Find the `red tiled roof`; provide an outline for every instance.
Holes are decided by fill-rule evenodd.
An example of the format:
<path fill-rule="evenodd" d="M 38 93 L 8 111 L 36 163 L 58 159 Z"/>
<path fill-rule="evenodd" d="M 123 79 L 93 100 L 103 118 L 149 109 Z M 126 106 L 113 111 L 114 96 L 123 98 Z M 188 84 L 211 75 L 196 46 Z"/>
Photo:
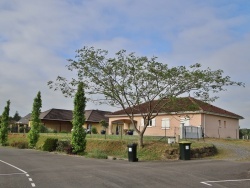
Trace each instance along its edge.
<path fill-rule="evenodd" d="M 199 111 L 201 113 L 210 113 L 219 115 L 233 117 L 231 118 L 243 119 L 243 117 L 234 113 L 228 111 L 199 100 L 195 99 L 191 97 L 184 97 L 182 98 L 177 98 L 174 100 L 165 99 L 159 100 L 155 100 L 150 102 L 146 102 L 142 104 L 138 105 L 133 108 L 127 108 L 127 113 L 128 111 L 131 115 L 132 110 L 134 114 L 141 114 L 150 112 L 150 109 L 155 109 L 151 111 L 154 113 L 166 113 L 183 112 L 187 112 L 187 111 L 191 112 L 195 112 Z M 110 114 L 110 116 L 115 115 L 124 115 L 126 114 L 124 110 L 120 110 Z"/>

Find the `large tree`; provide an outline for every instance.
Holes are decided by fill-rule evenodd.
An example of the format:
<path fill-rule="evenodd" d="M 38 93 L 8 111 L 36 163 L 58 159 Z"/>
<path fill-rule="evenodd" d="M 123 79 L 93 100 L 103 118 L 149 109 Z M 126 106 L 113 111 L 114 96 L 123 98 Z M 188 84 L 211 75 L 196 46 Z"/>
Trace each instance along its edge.
<path fill-rule="evenodd" d="M 29 144 L 30 147 L 33 148 L 35 147 L 37 142 L 39 138 L 40 127 L 41 121 L 39 116 L 40 116 L 42 104 L 41 94 L 40 91 L 37 94 L 37 95 L 34 100 L 33 105 L 31 116 L 31 128 L 28 134 Z"/>
<path fill-rule="evenodd" d="M 92 100 L 100 103 L 122 108 L 130 120 L 139 136 L 138 146 L 143 146 L 143 136 L 146 129 L 149 124 L 150 120 L 157 116 L 155 112 L 156 107 L 160 112 L 167 102 L 166 98 L 174 98 L 184 94 L 188 94 L 198 98 L 204 101 L 214 101 L 218 96 L 211 96 L 212 93 L 216 93 L 225 90 L 225 86 L 234 85 L 242 86 L 244 83 L 232 81 L 229 76 L 223 76 L 223 70 L 211 70 L 210 68 L 202 69 L 201 64 L 195 64 L 188 67 L 183 66 L 171 67 L 167 65 L 156 61 L 156 57 L 149 58 L 144 56 L 140 57 L 136 56 L 135 53 L 128 53 L 124 50 L 118 51 L 112 59 L 106 50 L 96 49 L 92 47 L 85 47 L 76 51 L 76 59 L 69 59 L 68 71 L 77 71 L 76 78 L 72 78 L 72 80 L 68 80 L 64 77 L 58 75 L 56 82 L 49 81 L 48 85 L 56 90 L 60 89 L 65 96 L 70 96 L 74 94 L 76 85 L 78 84 L 78 80 L 84 80 L 87 86 L 86 93 L 90 95 Z M 140 109 L 135 110 L 140 113 L 144 120 L 144 128 L 139 130 L 134 120 L 134 109 L 143 103 L 148 103 L 147 113 L 140 111 Z M 152 105 L 156 98 L 158 102 Z"/>
<path fill-rule="evenodd" d="M 85 112 L 86 100 L 84 91 L 84 87 L 82 82 L 81 81 L 78 85 L 78 87 L 77 91 L 75 95 L 74 102 L 73 118 L 72 125 L 73 123 L 72 138 L 71 143 L 73 148 L 73 152 L 76 153 L 81 153 L 85 151 L 86 145 L 86 133 L 83 127 L 85 120 Z"/>
<path fill-rule="evenodd" d="M 5 107 L 1 117 L 0 132 L 0 141 L 3 147 L 4 146 L 7 144 L 8 136 L 8 132 L 9 118 L 10 104 L 10 100 L 8 100 L 7 103 L 6 107 Z"/>

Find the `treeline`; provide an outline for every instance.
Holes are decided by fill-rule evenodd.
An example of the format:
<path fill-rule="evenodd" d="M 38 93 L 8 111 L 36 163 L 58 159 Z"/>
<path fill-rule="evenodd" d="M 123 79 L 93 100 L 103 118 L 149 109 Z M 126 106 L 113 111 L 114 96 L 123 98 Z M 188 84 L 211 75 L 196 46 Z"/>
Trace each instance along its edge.
<path fill-rule="evenodd" d="M 246 129 L 240 129 L 239 132 L 239 137 L 242 138 L 248 136 L 249 139 L 250 137 L 250 129 L 244 128 Z"/>

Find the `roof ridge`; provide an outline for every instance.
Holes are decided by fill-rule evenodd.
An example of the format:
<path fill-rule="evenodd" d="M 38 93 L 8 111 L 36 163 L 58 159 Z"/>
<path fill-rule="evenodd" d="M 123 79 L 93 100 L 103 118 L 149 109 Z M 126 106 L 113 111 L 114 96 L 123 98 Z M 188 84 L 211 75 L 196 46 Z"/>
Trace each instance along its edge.
<path fill-rule="evenodd" d="M 93 110 L 87 110 L 91 112 L 90 113 L 86 120 L 84 121 L 88 121 L 89 120 L 91 115 L 93 112 Z M 86 112 L 85 110 L 84 113 Z M 86 116 L 85 117 L 86 119 Z"/>
<path fill-rule="evenodd" d="M 46 114 L 42 117 L 40 118 L 43 119 L 54 109 L 52 108 L 48 110 L 40 113 L 40 116 L 43 112 L 44 113 Z"/>

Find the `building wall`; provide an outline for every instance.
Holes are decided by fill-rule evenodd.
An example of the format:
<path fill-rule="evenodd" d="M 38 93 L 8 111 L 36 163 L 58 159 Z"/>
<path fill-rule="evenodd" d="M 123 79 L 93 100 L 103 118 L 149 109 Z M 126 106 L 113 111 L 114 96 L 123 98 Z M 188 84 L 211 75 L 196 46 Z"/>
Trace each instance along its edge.
<path fill-rule="evenodd" d="M 196 126 L 200 126 L 201 124 L 201 115 L 199 114 L 186 114 L 184 115 L 158 115 L 155 119 L 155 126 L 149 127 L 151 126 L 148 126 L 144 134 L 144 135 L 161 136 L 174 136 L 179 135 L 180 129 L 180 124 L 181 124 L 180 120 L 188 115 L 190 119 L 189 121 L 190 125 Z M 122 130 L 128 128 L 132 129 L 133 128 L 128 117 L 124 116 L 120 116 L 122 117 L 115 117 L 109 118 L 109 134 L 116 134 L 116 126 L 120 126 Z M 140 131 L 141 130 L 143 129 L 142 122 L 142 117 L 136 116 L 138 117 L 134 117 L 134 121 L 136 121 L 137 127 Z M 170 127 L 166 129 L 162 127 L 162 119 L 165 119 L 163 118 L 167 118 L 169 119 Z M 115 124 L 116 120 L 117 121 L 123 122 L 123 124 Z"/>
<path fill-rule="evenodd" d="M 239 120 L 237 119 L 230 118 L 226 117 L 211 115 L 204 114 L 202 118 L 205 135 L 206 137 L 223 138 L 231 138 L 238 139 L 239 137 Z"/>
<path fill-rule="evenodd" d="M 73 127 L 72 123 L 69 121 L 64 121 L 48 120 L 42 120 L 42 124 L 48 128 L 55 130 L 58 132 L 66 131 L 67 132 L 71 132 L 71 131 Z M 100 134 L 102 129 L 104 129 L 99 123 L 95 123 L 91 122 L 92 123 L 86 122 L 85 123 L 83 126 L 86 130 L 87 129 L 87 125 L 90 124 L 91 124 L 92 127 L 96 127 L 97 129 L 98 134 Z M 29 121 L 29 126 L 31 126 L 31 121 Z"/>
<path fill-rule="evenodd" d="M 202 126 L 206 137 L 223 138 L 239 138 L 239 120 L 237 119 L 229 118 L 215 115 L 199 114 L 185 114 L 181 115 L 158 115 L 155 119 L 155 126 L 147 127 L 144 135 L 159 136 L 165 136 L 165 135 L 170 137 L 175 136 L 180 134 L 180 126 L 182 122 L 181 119 L 188 117 L 189 121 L 189 125 L 196 126 Z M 128 117 L 126 116 L 122 116 L 120 117 L 115 117 L 109 118 L 109 134 L 116 134 L 116 127 L 118 126 L 122 130 L 122 134 L 125 134 L 123 130 L 129 128 L 133 128 Z M 166 129 L 162 127 L 162 118 L 169 118 L 170 128 Z M 142 117 L 138 117 L 138 116 L 133 118 L 136 122 L 138 129 L 141 130 L 144 128 L 141 125 L 141 121 Z M 113 123 L 119 120 L 121 124 Z M 220 126 L 218 125 L 220 121 Z"/>
<path fill-rule="evenodd" d="M 83 126 L 86 130 L 88 127 L 88 125 L 91 125 L 92 129 L 94 126 L 97 130 L 98 134 L 101 134 L 101 130 L 105 130 L 104 129 L 100 124 L 100 123 L 86 122 Z"/>
<path fill-rule="evenodd" d="M 42 122 L 46 127 L 57 131 L 58 132 L 66 131 L 67 132 L 71 132 L 72 127 L 72 123 L 71 122 L 63 121 L 56 121 L 46 120 L 42 120 Z"/>

